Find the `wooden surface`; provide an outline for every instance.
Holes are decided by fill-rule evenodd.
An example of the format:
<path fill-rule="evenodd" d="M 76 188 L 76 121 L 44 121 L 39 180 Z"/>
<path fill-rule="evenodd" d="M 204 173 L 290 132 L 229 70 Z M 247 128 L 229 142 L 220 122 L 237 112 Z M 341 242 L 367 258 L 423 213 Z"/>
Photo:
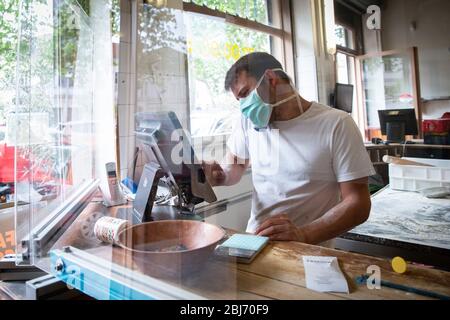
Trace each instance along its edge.
<path fill-rule="evenodd" d="M 197 273 L 192 275 L 185 279 L 176 279 L 169 282 L 179 287 L 203 296 L 209 299 L 272 299 L 295 300 L 326 299 L 427 299 L 424 297 L 383 287 L 379 290 L 370 290 L 365 286 L 356 285 L 355 278 L 366 273 L 367 267 L 375 265 L 380 267 L 382 280 L 427 290 L 450 296 L 450 273 L 417 266 L 409 266 L 407 274 L 399 275 L 392 273 L 389 260 L 387 260 L 293 242 L 271 242 L 250 265 L 238 264 L 234 261 L 213 258 Z M 323 256 L 333 256 L 338 258 L 341 268 L 349 282 L 350 294 L 326 293 L 320 293 L 312 291 L 306 288 L 304 269 L 302 259 L 302 255 Z M 107 245 L 103 245 L 97 241 L 81 236 L 88 220 L 94 212 L 100 212 L 114 214 L 115 209 L 105 210 L 101 204 L 91 203 L 60 240 L 55 244 L 54 249 L 69 245 L 82 249 L 106 260 L 115 262 L 133 269 L 138 270 L 130 257 L 124 256 L 122 249 Z"/>
<path fill-rule="evenodd" d="M 450 273 L 410 265 L 407 275 L 398 275 L 393 273 L 389 261 L 382 259 L 340 251 L 297 243 L 277 242 L 269 245 L 251 265 L 238 265 L 239 276 L 244 276 L 238 284 L 240 288 L 245 288 L 253 293 L 276 299 L 399 299 L 423 299 L 423 297 L 387 288 L 379 290 L 370 290 L 365 286 L 356 286 L 355 277 L 365 274 L 368 266 L 375 265 L 380 267 L 382 280 L 433 291 L 450 296 Z M 303 255 L 322 256 L 333 256 L 338 258 L 342 270 L 347 278 L 350 289 L 350 294 L 316 293 L 306 288 L 304 269 L 301 258 Z"/>

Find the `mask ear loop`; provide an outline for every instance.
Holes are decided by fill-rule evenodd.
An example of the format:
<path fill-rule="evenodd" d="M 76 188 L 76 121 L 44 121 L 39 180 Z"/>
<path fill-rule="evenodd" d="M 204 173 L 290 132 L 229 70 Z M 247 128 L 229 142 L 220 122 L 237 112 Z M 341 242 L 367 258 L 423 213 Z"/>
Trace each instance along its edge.
<path fill-rule="evenodd" d="M 292 81 L 290 79 L 290 84 L 292 88 L 296 93 L 296 97 L 300 111 L 301 111 L 301 114 L 304 114 L 304 110 L 301 100 L 300 95 Z"/>
<path fill-rule="evenodd" d="M 272 106 L 272 110 L 277 105 L 288 101 L 295 97 L 297 101 L 301 114 L 304 114 L 304 111 L 303 106 L 301 100 L 300 96 L 299 98 L 299 93 L 296 88 L 291 79 L 290 78 L 289 83 L 291 87 L 295 93 L 295 95 L 293 95 L 282 101 L 277 103 L 275 106 Z M 265 73 L 261 79 L 260 79 L 256 88 L 255 90 L 258 95 L 257 90 L 257 89 L 262 82 L 265 76 Z M 282 69 L 278 68 L 279 69 L 273 69 L 271 70 L 275 72 L 277 71 L 286 72 Z M 272 130 L 272 124 L 269 123 L 267 129 Z M 261 130 L 257 130 L 258 132 Z"/>
<path fill-rule="evenodd" d="M 289 79 L 289 82 L 291 87 L 296 94 L 295 95 L 296 100 L 297 98 L 298 105 L 302 115 L 304 112 L 302 104 L 300 96 L 299 98 L 299 93 L 296 88 L 291 79 Z M 275 69 L 272 69 L 272 71 L 277 72 L 275 71 L 280 71 L 285 73 L 285 71 L 283 69 L 279 68 Z"/>
<path fill-rule="evenodd" d="M 266 75 L 266 73 L 264 73 L 260 79 L 259 79 L 255 88 L 254 91 L 258 97 L 262 100 L 258 92 L 258 90 L 262 83 Z"/>

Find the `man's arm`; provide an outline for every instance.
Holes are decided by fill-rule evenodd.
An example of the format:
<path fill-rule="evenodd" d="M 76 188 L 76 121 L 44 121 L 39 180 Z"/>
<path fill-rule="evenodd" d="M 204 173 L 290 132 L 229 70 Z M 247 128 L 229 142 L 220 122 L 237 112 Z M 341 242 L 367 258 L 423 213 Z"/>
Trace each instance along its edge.
<path fill-rule="evenodd" d="M 221 164 L 214 162 L 210 163 L 204 162 L 203 167 L 206 176 L 208 180 L 212 186 L 231 186 L 237 184 L 241 179 L 244 173 L 249 166 L 249 160 L 240 159 L 229 151 L 228 151 L 224 159 Z"/>
<path fill-rule="evenodd" d="M 271 218 L 265 221 L 255 233 L 262 236 L 268 236 L 273 240 L 298 241 L 310 244 L 319 244 L 339 236 L 346 232 L 363 223 L 367 220 L 370 214 L 371 204 L 370 195 L 368 187 L 368 178 L 361 179 L 348 182 L 340 183 L 340 188 L 342 197 L 342 201 L 336 206 L 329 210 L 325 215 L 309 224 L 301 227 L 296 227 L 289 219 L 286 215 Z"/>

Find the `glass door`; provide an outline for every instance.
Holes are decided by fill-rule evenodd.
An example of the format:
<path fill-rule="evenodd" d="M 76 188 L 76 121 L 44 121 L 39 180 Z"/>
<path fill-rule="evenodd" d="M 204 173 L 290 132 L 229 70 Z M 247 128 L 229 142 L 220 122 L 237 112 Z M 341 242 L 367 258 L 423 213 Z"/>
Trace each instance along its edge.
<path fill-rule="evenodd" d="M 363 110 L 359 119 L 359 123 L 364 125 L 365 137 L 369 141 L 373 138 L 383 138 L 381 132 L 378 110 L 401 109 L 415 109 L 420 136 L 421 131 L 420 86 L 417 68 L 417 48 L 411 48 L 404 50 L 399 50 L 376 53 L 357 57 L 358 104 Z"/>

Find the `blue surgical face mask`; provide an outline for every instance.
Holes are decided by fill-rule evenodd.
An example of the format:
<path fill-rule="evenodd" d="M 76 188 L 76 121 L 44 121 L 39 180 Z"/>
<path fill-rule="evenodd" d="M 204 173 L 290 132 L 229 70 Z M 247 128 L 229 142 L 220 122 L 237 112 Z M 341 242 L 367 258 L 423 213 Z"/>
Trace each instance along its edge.
<path fill-rule="evenodd" d="M 257 91 L 261 84 L 265 76 L 264 74 L 257 84 L 255 89 L 246 97 L 240 99 L 240 108 L 243 115 L 249 119 L 254 125 L 255 129 L 259 130 L 267 128 L 269 125 L 270 119 L 272 115 L 273 108 L 282 104 L 288 101 L 297 97 L 297 93 L 285 99 L 274 104 L 269 104 L 263 101 L 259 95 Z M 277 71 L 282 69 L 275 69 L 272 71 Z"/>

